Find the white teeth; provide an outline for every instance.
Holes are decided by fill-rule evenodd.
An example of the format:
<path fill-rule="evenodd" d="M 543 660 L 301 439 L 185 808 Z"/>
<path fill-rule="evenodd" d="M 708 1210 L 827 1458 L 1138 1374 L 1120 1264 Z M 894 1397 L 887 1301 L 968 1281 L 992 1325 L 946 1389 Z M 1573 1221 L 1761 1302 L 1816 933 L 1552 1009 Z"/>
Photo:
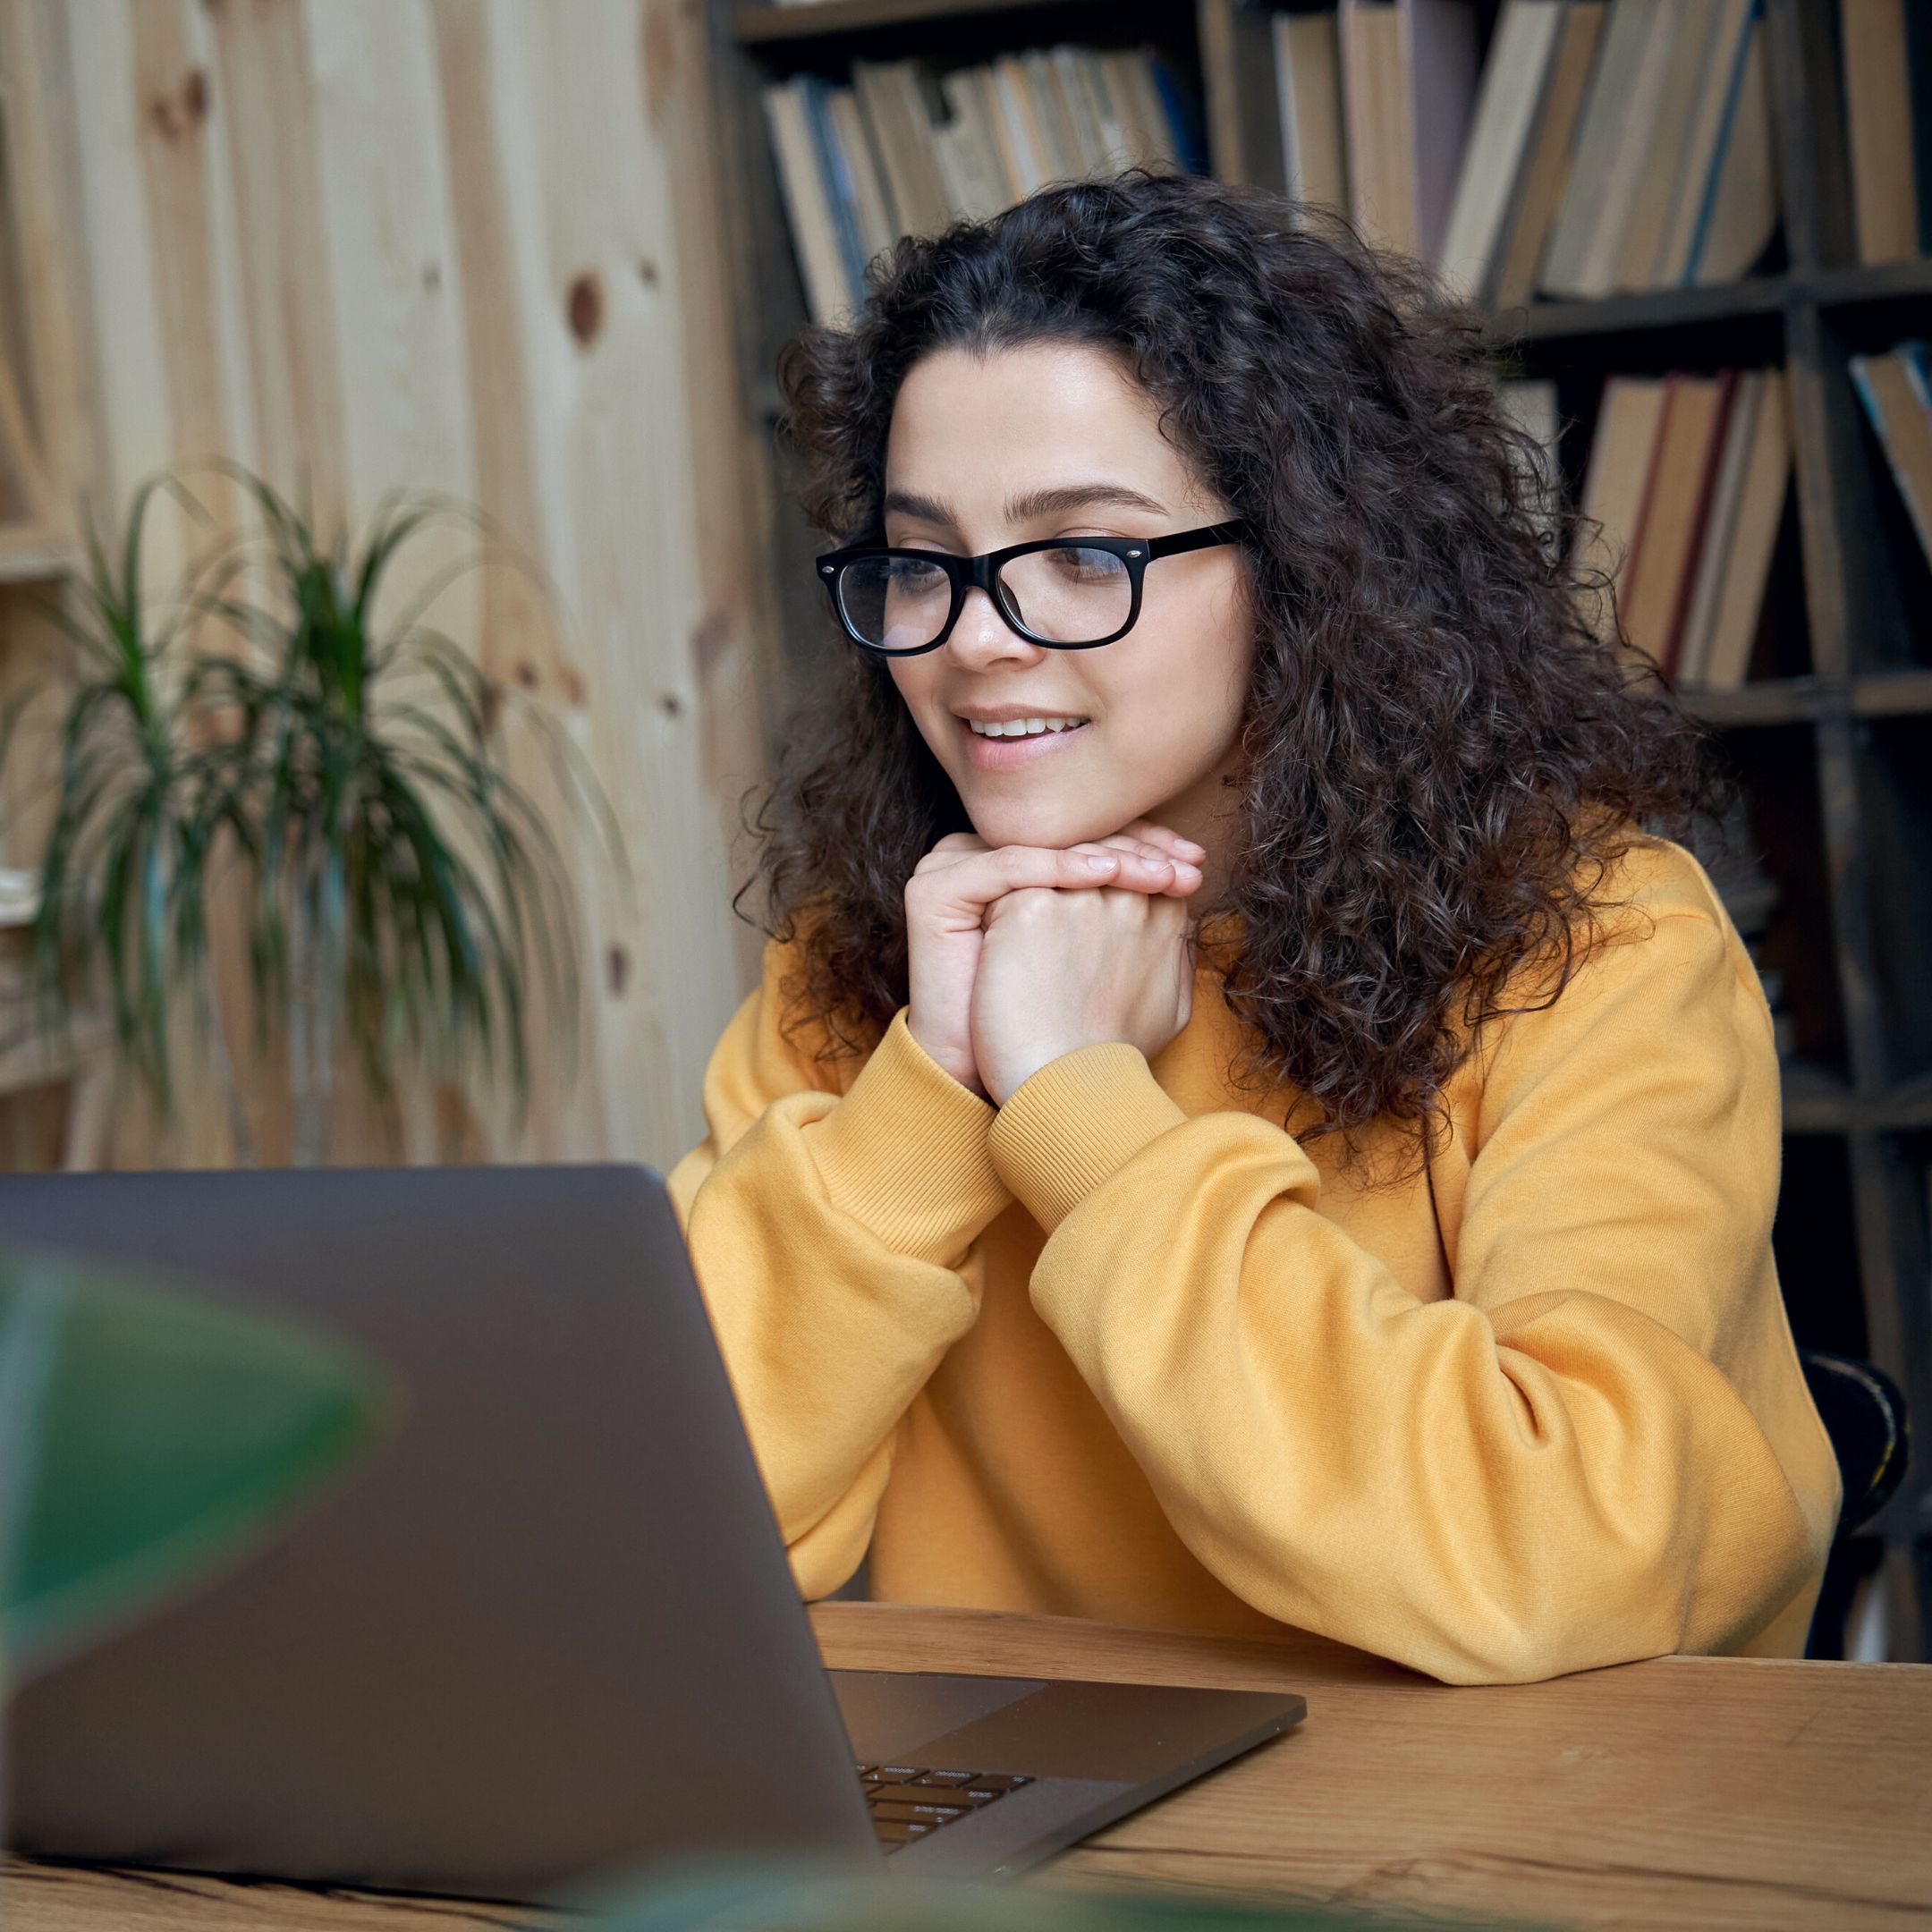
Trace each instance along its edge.
<path fill-rule="evenodd" d="M 1000 722 L 986 723 L 971 719 L 966 720 L 976 734 L 989 737 L 1031 735 L 1046 732 L 1058 733 L 1089 722 L 1082 718 L 1057 717 L 1032 717 Z"/>

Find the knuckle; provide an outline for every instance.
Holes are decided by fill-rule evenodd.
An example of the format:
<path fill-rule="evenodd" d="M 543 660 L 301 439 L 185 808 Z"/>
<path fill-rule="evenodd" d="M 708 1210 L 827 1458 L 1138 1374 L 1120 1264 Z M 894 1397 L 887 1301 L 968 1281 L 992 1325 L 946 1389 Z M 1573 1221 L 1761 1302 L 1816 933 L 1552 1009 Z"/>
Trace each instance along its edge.
<path fill-rule="evenodd" d="M 912 876 L 917 877 L 921 873 L 945 869 L 947 863 L 985 849 L 975 835 L 953 832 L 942 837 L 916 861 Z"/>

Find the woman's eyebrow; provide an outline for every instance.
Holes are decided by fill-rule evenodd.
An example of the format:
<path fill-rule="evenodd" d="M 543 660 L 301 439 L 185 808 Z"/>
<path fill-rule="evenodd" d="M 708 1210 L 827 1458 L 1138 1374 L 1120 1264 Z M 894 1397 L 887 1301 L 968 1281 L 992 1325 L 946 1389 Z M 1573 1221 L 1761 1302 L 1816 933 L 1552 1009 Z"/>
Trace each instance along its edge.
<path fill-rule="evenodd" d="M 942 501 L 913 492 L 894 488 L 887 491 L 883 501 L 883 513 L 896 513 L 938 525 L 952 526 L 953 522 L 953 512 Z"/>
<path fill-rule="evenodd" d="M 1094 482 L 1037 489 L 1008 499 L 1004 507 L 1008 521 L 1015 523 L 1029 522 L 1049 515 L 1093 505 L 1106 504 L 1145 510 L 1161 515 L 1166 514 L 1165 507 L 1157 501 L 1123 484 Z"/>
<path fill-rule="evenodd" d="M 1142 510 L 1166 516 L 1166 505 L 1126 486 L 1115 483 L 1090 482 L 1038 488 L 1008 498 L 1004 507 L 1007 521 L 1020 524 L 1078 508 L 1106 504 Z M 938 499 L 897 488 L 887 491 L 883 503 L 885 513 L 897 513 L 937 524 L 951 526 L 956 521 L 949 506 Z"/>

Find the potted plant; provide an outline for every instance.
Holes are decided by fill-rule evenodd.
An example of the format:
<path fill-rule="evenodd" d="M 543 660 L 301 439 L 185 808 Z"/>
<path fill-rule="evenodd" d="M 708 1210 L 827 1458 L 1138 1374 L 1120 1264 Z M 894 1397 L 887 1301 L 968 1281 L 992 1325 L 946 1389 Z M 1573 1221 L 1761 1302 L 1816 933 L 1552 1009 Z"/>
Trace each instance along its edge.
<path fill-rule="evenodd" d="M 206 1020 L 210 1010 L 204 876 L 224 810 L 217 769 L 192 728 L 197 682 L 180 643 L 189 611 L 178 596 L 157 617 L 143 578 L 148 516 L 157 496 L 166 494 L 199 520 L 200 505 L 172 479 L 155 478 L 135 491 L 122 541 L 111 555 L 89 520 L 84 567 L 67 602 L 43 604 L 43 613 L 73 645 L 72 657 L 0 719 L 0 767 L 21 747 L 22 721 L 41 699 L 63 700 L 52 737 L 52 814 L 31 897 L 27 959 L 33 1021 L 64 1034 L 78 1010 L 103 1002 L 111 1012 L 115 1051 L 165 1116 L 173 1108 L 170 1019 L 177 996 L 186 996 Z M 218 1029 L 205 1028 L 232 1117 L 241 1119 Z"/>
<path fill-rule="evenodd" d="M 541 1013 L 566 1059 L 573 1047 L 580 993 L 576 898 L 568 866 L 543 809 L 510 772 L 503 727 L 512 714 L 530 729 L 571 808 L 594 824 L 607 857 L 620 857 L 612 814 L 573 749 L 535 706 L 486 675 L 428 614 L 457 573 L 496 560 L 504 548 L 477 513 L 442 498 L 397 494 L 380 505 L 360 540 L 319 538 L 309 516 L 246 470 L 222 464 L 259 518 L 259 531 L 220 542 L 188 569 L 158 614 L 149 612 L 141 580 L 142 529 L 157 491 L 166 490 L 204 524 L 208 514 L 178 477 L 150 480 L 135 495 L 117 561 L 92 538 L 77 608 L 55 616 L 75 647 L 80 675 L 68 687 L 34 939 L 38 985 L 54 1024 L 105 979 L 118 1049 L 165 1117 L 173 1106 L 172 1019 L 185 998 L 227 1100 L 239 1161 L 252 1158 L 252 1137 L 224 1045 L 208 942 L 211 900 L 231 864 L 242 871 L 256 1048 L 285 1046 L 297 1164 L 327 1159 L 337 1059 L 351 1058 L 377 1103 L 393 1109 L 399 1070 L 412 1065 L 457 1086 L 507 1079 L 521 1114 L 530 1088 L 530 1031 Z M 427 530 L 455 522 L 475 537 L 470 552 L 392 615 L 381 605 L 398 560 Z"/>

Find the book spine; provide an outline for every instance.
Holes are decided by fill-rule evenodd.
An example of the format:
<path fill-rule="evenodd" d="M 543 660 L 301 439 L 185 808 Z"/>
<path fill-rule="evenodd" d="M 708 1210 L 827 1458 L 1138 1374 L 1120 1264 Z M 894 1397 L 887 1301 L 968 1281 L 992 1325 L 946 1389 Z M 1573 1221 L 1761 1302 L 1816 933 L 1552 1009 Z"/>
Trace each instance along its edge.
<path fill-rule="evenodd" d="M 1154 83 L 1182 168 L 1190 174 L 1205 175 L 1210 172 L 1205 132 L 1189 94 L 1169 63 L 1158 55 L 1149 55 L 1149 65 Z"/>
<path fill-rule="evenodd" d="M 991 64 L 987 70 L 987 83 L 1005 145 L 1009 169 L 1014 174 L 1021 198 L 1031 194 L 1049 178 L 1049 163 L 1030 117 L 1023 74 L 1016 60 L 1008 57 Z"/>
<path fill-rule="evenodd" d="M 1886 358 L 1855 354 L 1850 358 L 1850 372 L 1866 413 L 1883 448 L 1895 484 L 1904 502 L 1927 558 L 1932 561 L 1932 504 L 1924 502 L 1908 477 L 1871 377 L 1871 365 Z M 1892 359 L 1900 362 L 1910 378 L 1911 373 L 1911 359 L 1894 354 Z"/>
<path fill-rule="evenodd" d="M 1916 201 L 1918 252 L 1932 257 L 1932 9 L 1921 2 L 1906 9 L 1910 109 L 1912 131 L 1912 158 Z"/>
<path fill-rule="evenodd" d="M 943 78 L 942 94 L 950 114 L 949 123 L 935 127 L 935 144 L 948 199 L 955 216 L 978 220 L 987 218 L 1007 206 L 1012 198 L 973 72 L 962 69 Z"/>
<path fill-rule="evenodd" d="M 1271 29 L 1276 81 L 1277 112 L 1282 135 L 1284 192 L 1290 199 L 1298 202 L 1306 199 L 1306 178 L 1301 153 L 1296 111 L 1289 16 L 1278 13 L 1272 17 Z"/>
<path fill-rule="evenodd" d="M 1741 37 L 1738 53 L 1729 80 L 1720 132 L 1713 151 L 1711 164 L 1701 190 L 1692 237 L 1677 286 L 1694 286 L 1724 170 L 1745 76 L 1750 67 L 1749 54 L 1754 38 L 1761 32 L 1762 0 L 1754 0 L 1747 30 Z"/>
<path fill-rule="evenodd" d="M 1019 83 L 1023 92 L 1023 100 L 1050 181 L 1062 182 L 1077 179 L 1082 172 L 1075 131 L 1069 126 L 1055 88 L 1049 61 L 1036 49 L 1019 56 Z"/>
<path fill-rule="evenodd" d="M 1620 618 L 1634 608 L 1644 539 L 1653 505 L 1657 498 L 1661 462 L 1668 439 L 1671 416 L 1682 379 L 1681 372 L 1667 373 L 1662 407 L 1650 449 L 1640 500 L 1640 508 L 1634 521 L 1623 564 L 1623 582 L 1617 590 L 1616 602 Z M 1631 644 L 1641 644 L 1640 640 L 1631 639 Z"/>
<path fill-rule="evenodd" d="M 1079 55 L 1080 72 L 1088 89 L 1091 108 L 1099 124 L 1106 167 L 1115 172 L 1127 164 L 1128 146 L 1123 106 L 1115 97 L 1114 89 L 1098 55 L 1090 50 L 1081 48 Z"/>
<path fill-rule="evenodd" d="M 1666 680 L 1674 677 L 1697 574 L 1697 565 L 1710 524 L 1713 499 L 1724 451 L 1740 373 L 1735 368 L 1718 371 L 1719 391 L 1711 433 L 1707 442 L 1685 569 L 1682 572 L 1659 659 Z"/>
<path fill-rule="evenodd" d="M 1915 338 L 1895 344 L 1893 352 L 1900 360 L 1908 381 L 1921 408 L 1927 414 L 1928 429 L 1932 429 L 1932 345 Z"/>
<path fill-rule="evenodd" d="M 1676 676 L 1681 689 L 1703 684 L 1709 660 L 1709 648 L 1724 578 L 1730 566 L 1741 493 L 1760 411 L 1765 377 L 1759 370 L 1741 373 L 1726 419 L 1710 510 L 1700 539 L 1692 590 L 1680 641 Z"/>
<path fill-rule="evenodd" d="M 807 112 L 795 81 L 767 87 L 761 96 L 792 239 L 809 309 L 814 321 L 821 326 L 835 320 L 843 301 L 843 277 L 826 182 L 814 152 Z"/>
<path fill-rule="evenodd" d="M 1764 371 L 1742 485 L 1707 644 L 1704 651 L 1703 685 L 1712 691 L 1737 691 L 1748 681 L 1767 584 L 1773 567 L 1791 487 L 1792 453 L 1788 381 L 1783 366 L 1772 366 Z"/>
<path fill-rule="evenodd" d="M 866 255 L 856 216 L 856 196 L 851 170 L 831 119 L 826 82 L 804 76 L 802 90 L 805 110 L 835 227 L 848 303 L 856 308 L 864 292 Z"/>

